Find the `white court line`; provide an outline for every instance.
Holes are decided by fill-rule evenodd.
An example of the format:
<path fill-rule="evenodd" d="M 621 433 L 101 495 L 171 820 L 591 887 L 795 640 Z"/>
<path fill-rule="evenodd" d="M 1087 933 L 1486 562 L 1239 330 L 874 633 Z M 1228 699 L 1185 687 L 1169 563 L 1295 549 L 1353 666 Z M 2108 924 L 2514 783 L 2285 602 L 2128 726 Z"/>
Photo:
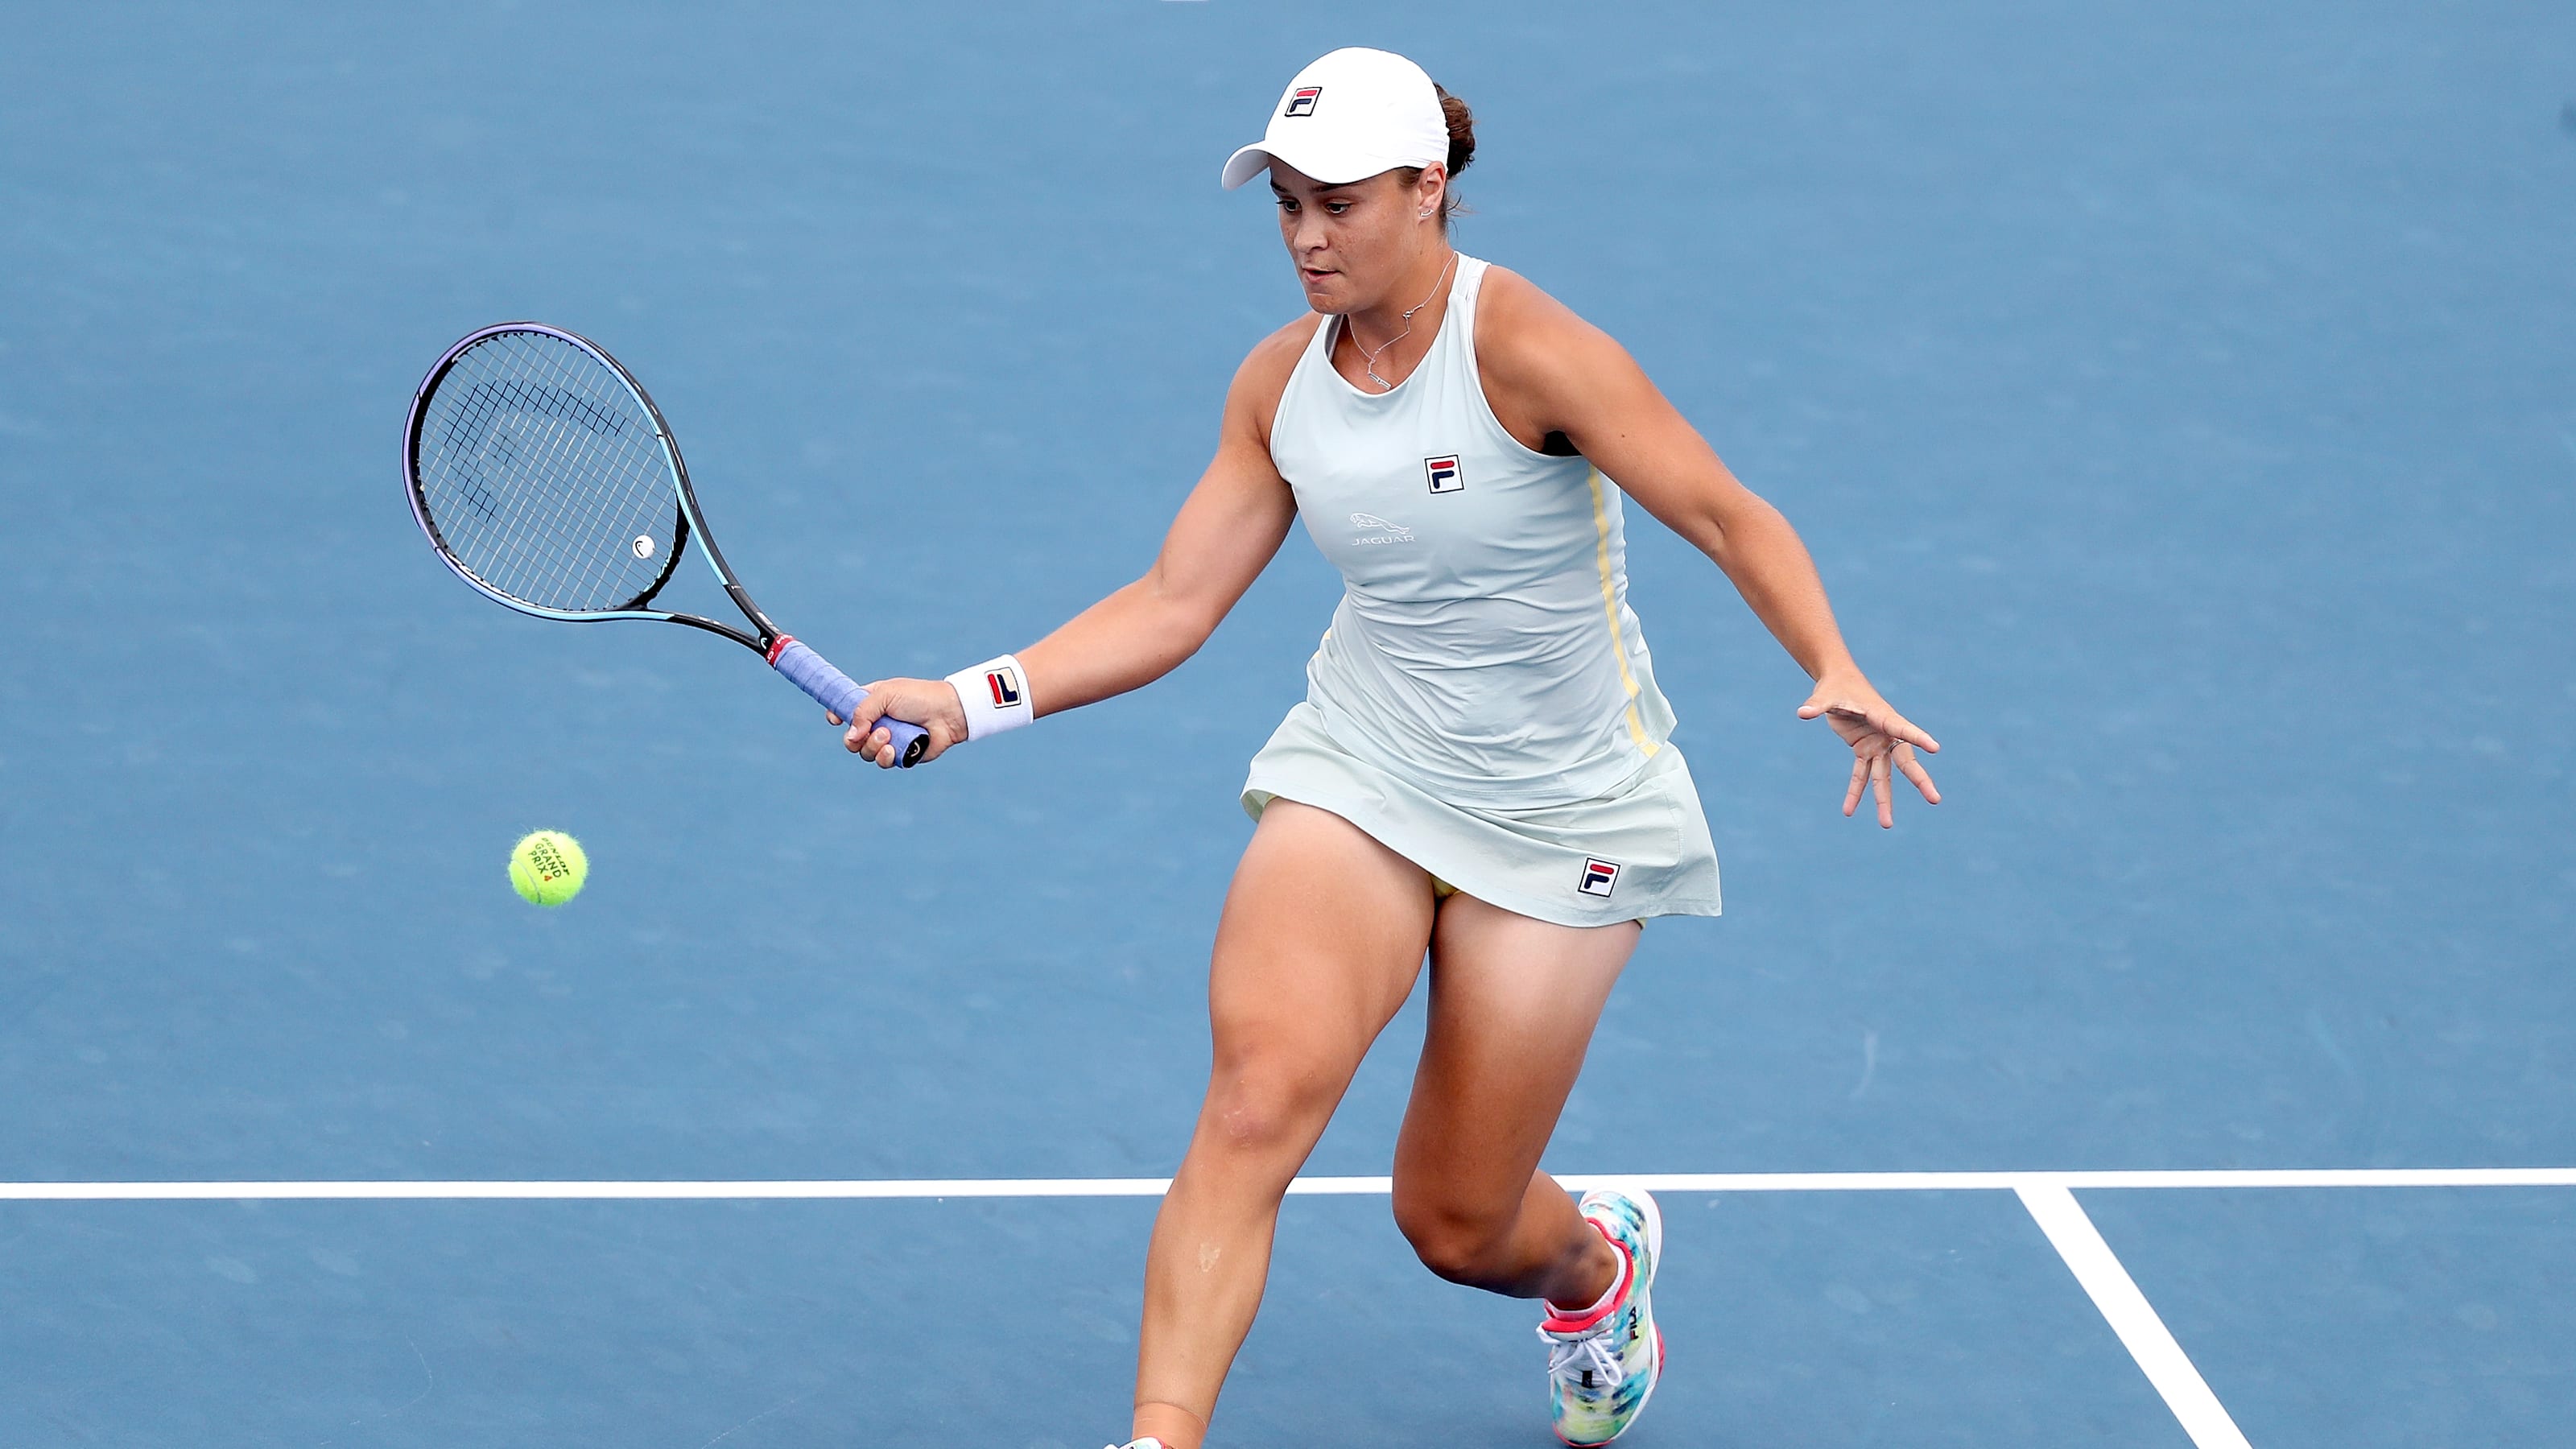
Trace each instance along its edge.
<path fill-rule="evenodd" d="M 2068 1189 L 2061 1185 L 2036 1185 L 2017 1188 L 2017 1195 L 2199 1449 L 2251 1449 L 2247 1440 Z"/>
<path fill-rule="evenodd" d="M 1168 1178 L 991 1178 L 983 1179 L 516 1181 L 475 1180 L 0 1182 L 0 1201 L 314 1200 L 718 1200 L 1155 1197 L 1169 1190 Z M 1561 1174 L 1559 1180 L 1573 1190 L 1604 1182 L 1630 1183 L 1659 1192 L 1907 1191 L 2000 1190 L 2576 1187 L 2576 1168 L 2213 1169 L 2209 1170 L 1626 1174 Z M 1385 1195 L 1392 1189 L 1389 1177 L 1299 1177 L 1288 1190 L 1295 1195 Z"/>
<path fill-rule="evenodd" d="M 1850 1192 L 2012 1190 L 2018 1196 L 2199 1449 L 2251 1449 L 2246 1440 L 2071 1194 L 2074 1189 L 2255 1189 L 2576 1187 L 2576 1168 L 2371 1168 L 2014 1172 L 2010 1171 L 1559 1175 L 1570 1189 L 1613 1180 L 1661 1192 Z M 415 1200 L 817 1200 L 988 1198 L 1146 1198 L 1167 1192 L 1168 1178 L 960 1179 L 661 1181 L 328 1181 L 0 1182 L 0 1201 Z M 1288 1188 L 1293 1195 L 1388 1195 L 1387 1176 L 1299 1177 Z"/>

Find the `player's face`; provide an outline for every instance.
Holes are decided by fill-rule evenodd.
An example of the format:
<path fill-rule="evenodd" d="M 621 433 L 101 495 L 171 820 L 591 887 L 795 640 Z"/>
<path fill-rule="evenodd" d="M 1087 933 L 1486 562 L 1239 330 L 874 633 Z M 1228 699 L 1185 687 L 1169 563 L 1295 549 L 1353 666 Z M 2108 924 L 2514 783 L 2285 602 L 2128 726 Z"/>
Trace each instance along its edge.
<path fill-rule="evenodd" d="M 1422 218 L 1422 210 L 1436 206 L 1443 185 L 1440 168 L 1430 168 L 1410 187 L 1392 170 L 1358 182 L 1329 185 L 1314 180 L 1275 160 L 1270 167 L 1270 183 L 1279 208 L 1280 230 L 1312 310 L 1341 315 L 1378 307 L 1398 280 L 1409 275 L 1425 248 L 1437 241 L 1437 222 Z"/>

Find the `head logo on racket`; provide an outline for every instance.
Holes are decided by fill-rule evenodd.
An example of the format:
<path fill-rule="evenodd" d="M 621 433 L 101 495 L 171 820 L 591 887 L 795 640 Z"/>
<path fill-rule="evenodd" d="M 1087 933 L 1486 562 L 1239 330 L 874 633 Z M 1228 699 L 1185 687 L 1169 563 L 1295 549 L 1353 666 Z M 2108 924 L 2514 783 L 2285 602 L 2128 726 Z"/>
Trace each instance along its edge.
<path fill-rule="evenodd" d="M 1621 868 L 1619 864 L 1587 857 L 1578 886 L 1580 893 L 1606 898 L 1612 895 Z"/>

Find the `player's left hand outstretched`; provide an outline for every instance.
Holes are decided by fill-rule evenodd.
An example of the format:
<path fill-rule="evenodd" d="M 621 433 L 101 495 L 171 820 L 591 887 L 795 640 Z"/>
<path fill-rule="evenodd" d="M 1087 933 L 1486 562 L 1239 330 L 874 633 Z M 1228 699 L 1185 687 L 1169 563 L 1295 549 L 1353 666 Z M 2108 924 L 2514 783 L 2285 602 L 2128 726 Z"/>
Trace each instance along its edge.
<path fill-rule="evenodd" d="M 1836 734 L 1852 748 L 1855 759 L 1842 810 L 1847 818 L 1855 813 L 1866 788 L 1875 792 L 1879 825 L 1893 828 L 1892 773 L 1903 773 L 1928 803 L 1937 805 L 1942 797 L 1914 751 L 1937 753 L 1940 747 L 1930 735 L 1901 716 L 1867 683 L 1829 679 L 1822 680 L 1797 713 L 1802 720 L 1824 717 Z"/>
<path fill-rule="evenodd" d="M 917 763 L 928 763 L 967 737 L 968 725 L 955 688 L 944 680 L 900 678 L 868 682 L 854 718 L 846 722 L 828 710 L 825 719 L 835 726 L 847 725 L 844 736 L 845 749 L 875 762 L 882 768 L 892 768 L 899 762 L 889 734 L 876 723 L 885 716 L 915 722 L 928 733 L 928 745 Z"/>

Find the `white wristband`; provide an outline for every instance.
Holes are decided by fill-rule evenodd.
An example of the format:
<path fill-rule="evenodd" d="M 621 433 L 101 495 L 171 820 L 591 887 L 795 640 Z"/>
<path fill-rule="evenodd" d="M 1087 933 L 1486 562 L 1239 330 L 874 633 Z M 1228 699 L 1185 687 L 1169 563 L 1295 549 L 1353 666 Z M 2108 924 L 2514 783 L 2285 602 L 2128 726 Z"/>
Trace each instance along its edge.
<path fill-rule="evenodd" d="M 1028 725 L 1034 719 L 1024 673 L 1014 655 L 1006 654 L 945 677 L 959 696 L 967 723 L 969 739 L 978 739 Z"/>

